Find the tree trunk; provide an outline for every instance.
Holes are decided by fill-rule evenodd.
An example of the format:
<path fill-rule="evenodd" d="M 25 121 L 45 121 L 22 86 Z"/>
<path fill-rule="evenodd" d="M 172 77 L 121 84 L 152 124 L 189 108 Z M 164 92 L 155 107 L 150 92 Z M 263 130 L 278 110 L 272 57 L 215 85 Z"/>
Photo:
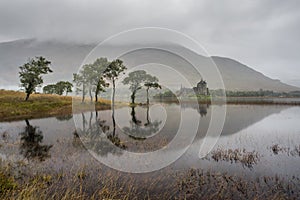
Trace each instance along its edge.
<path fill-rule="evenodd" d="M 30 93 L 27 93 L 26 96 L 25 101 L 27 101 L 29 99 Z"/>
<path fill-rule="evenodd" d="M 114 113 L 115 99 L 115 80 L 113 80 L 113 90 L 112 101 L 113 115 Z"/>
<path fill-rule="evenodd" d="M 89 124 L 89 128 L 91 131 L 92 127 L 92 124 L 93 112 L 90 112 Z"/>
<path fill-rule="evenodd" d="M 86 119 L 84 113 L 81 113 L 82 117 L 82 121 L 83 127 L 82 125 L 83 129 L 83 132 L 87 131 L 86 130 Z"/>
<path fill-rule="evenodd" d="M 91 103 L 93 100 L 92 91 L 91 87 L 89 87 L 89 91 L 90 99 Z"/>
<path fill-rule="evenodd" d="M 26 125 L 29 126 L 30 126 L 29 120 L 27 119 L 25 119 Z"/>
<path fill-rule="evenodd" d="M 145 124 L 146 126 L 150 124 L 149 113 L 149 104 L 147 104 L 147 116 L 146 117 L 147 123 Z"/>
<path fill-rule="evenodd" d="M 97 86 L 95 93 L 95 102 L 98 102 L 98 96 L 99 90 Z"/>
<path fill-rule="evenodd" d="M 112 119 L 113 123 L 113 132 L 112 136 L 115 137 L 116 128 L 116 124 L 114 116 L 114 109 L 113 111 Z"/>
<path fill-rule="evenodd" d="M 84 102 L 85 98 L 85 84 L 83 84 L 82 97 L 82 102 Z"/>
<path fill-rule="evenodd" d="M 115 122 L 114 113 L 115 115 L 115 110 L 114 105 L 115 107 L 115 101 L 114 103 L 115 99 L 115 80 L 113 79 L 112 83 L 113 81 L 113 88 L 112 103 L 112 113 L 113 127 L 113 136 L 115 136 L 115 124 L 116 126 Z"/>
<path fill-rule="evenodd" d="M 95 102 L 98 102 L 98 96 L 99 95 L 95 94 Z"/>
<path fill-rule="evenodd" d="M 135 104 L 135 97 L 136 91 L 133 91 L 131 96 L 132 104 Z"/>
<path fill-rule="evenodd" d="M 148 87 L 146 91 L 147 93 L 147 105 L 149 105 L 149 89 Z"/>

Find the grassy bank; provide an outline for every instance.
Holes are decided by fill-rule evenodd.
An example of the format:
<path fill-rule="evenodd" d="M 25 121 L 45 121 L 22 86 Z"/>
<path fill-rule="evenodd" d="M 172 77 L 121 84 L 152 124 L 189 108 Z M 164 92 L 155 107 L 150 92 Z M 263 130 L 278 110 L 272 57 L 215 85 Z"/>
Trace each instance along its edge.
<path fill-rule="evenodd" d="M 68 96 L 64 96 L 45 94 L 32 94 L 29 100 L 25 102 L 25 93 L 21 92 L 14 91 L 0 90 L 0 121 L 9 121 L 28 118 L 26 119 L 45 117 L 64 115 L 71 114 L 72 112 L 72 97 Z M 99 103 L 96 104 L 96 107 L 98 110 L 110 108 L 110 101 L 101 99 Z"/>

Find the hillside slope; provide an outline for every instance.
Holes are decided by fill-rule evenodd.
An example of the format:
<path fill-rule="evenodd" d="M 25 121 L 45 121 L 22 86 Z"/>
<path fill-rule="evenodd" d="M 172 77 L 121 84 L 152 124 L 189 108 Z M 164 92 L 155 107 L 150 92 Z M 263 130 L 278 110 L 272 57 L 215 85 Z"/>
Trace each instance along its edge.
<path fill-rule="evenodd" d="M 129 67 L 147 63 L 159 63 L 174 67 L 177 70 L 184 75 L 194 84 L 198 82 L 200 78 L 195 70 L 188 61 L 196 62 L 197 69 L 207 76 L 202 78 L 209 80 L 208 84 L 209 88 L 215 88 L 219 85 L 215 76 L 211 69 L 216 64 L 222 76 L 225 86 L 227 90 L 258 90 L 260 89 L 278 91 L 291 91 L 300 90 L 298 87 L 291 86 L 276 80 L 270 78 L 233 59 L 214 56 L 212 58 L 201 56 L 186 48 L 178 46 L 167 47 L 172 50 L 172 53 L 163 50 L 149 49 L 136 50 L 125 54 L 121 57 Z M 85 57 L 96 45 L 76 44 L 65 43 L 54 41 L 43 42 L 32 39 L 27 39 L 3 43 L 0 43 L 0 70 L 1 76 L 0 83 L 0 87 L 7 87 L 12 86 L 17 87 L 19 83 L 18 74 L 18 67 L 27 61 L 29 57 L 39 56 L 43 56 L 52 61 L 52 68 L 54 73 L 45 76 L 45 83 L 55 82 L 59 80 L 72 80 L 72 74 L 77 71 L 79 67 L 82 63 Z M 107 52 L 112 52 L 119 51 L 124 47 L 120 46 L 110 47 L 107 48 Z M 180 83 L 178 83 L 166 74 L 164 77 L 169 78 L 172 85 L 180 86 Z M 181 55 L 176 57 L 176 54 Z"/>

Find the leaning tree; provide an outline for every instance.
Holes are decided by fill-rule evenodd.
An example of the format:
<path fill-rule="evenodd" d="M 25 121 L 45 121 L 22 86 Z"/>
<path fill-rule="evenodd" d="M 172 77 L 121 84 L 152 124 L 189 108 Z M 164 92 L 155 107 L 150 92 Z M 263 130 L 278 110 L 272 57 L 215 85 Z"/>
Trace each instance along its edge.
<path fill-rule="evenodd" d="M 26 96 L 25 100 L 27 101 L 32 93 L 36 91 L 36 87 L 41 86 L 43 82 L 43 78 L 42 76 L 43 74 L 47 74 L 53 72 L 50 68 L 49 65 L 50 67 L 51 62 L 47 60 L 44 57 L 40 56 L 42 57 L 37 57 L 34 59 L 29 59 L 29 61 L 23 65 L 19 67 L 20 69 L 19 75 L 20 79 L 21 85 L 25 90 Z"/>

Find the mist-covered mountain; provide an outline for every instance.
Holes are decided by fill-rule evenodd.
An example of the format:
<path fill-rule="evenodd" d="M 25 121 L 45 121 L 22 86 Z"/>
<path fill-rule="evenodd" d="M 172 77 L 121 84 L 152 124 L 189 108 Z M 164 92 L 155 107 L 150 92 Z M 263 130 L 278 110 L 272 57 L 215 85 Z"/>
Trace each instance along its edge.
<path fill-rule="evenodd" d="M 194 85 L 198 82 L 200 77 L 196 70 L 193 68 L 192 63 L 200 72 L 202 77 L 208 81 L 208 88 L 217 89 L 220 84 L 213 71 L 212 66 L 217 65 L 224 82 L 226 90 L 242 90 L 246 91 L 263 89 L 277 91 L 291 91 L 300 90 L 298 87 L 288 85 L 276 80 L 270 78 L 233 59 L 214 56 L 210 57 L 201 56 L 190 50 L 184 47 L 174 45 L 166 48 L 162 46 L 161 50 L 150 48 L 134 50 L 126 53 L 120 56 L 127 66 L 132 67 L 149 63 L 158 63 L 172 67 L 189 79 Z M 72 80 L 72 74 L 77 71 L 85 58 L 96 45 L 90 44 L 78 44 L 64 43 L 56 41 L 39 41 L 32 39 L 27 39 L 8 42 L 0 43 L 0 71 L 1 75 L 0 84 L 0 88 L 17 87 L 19 83 L 18 75 L 19 67 L 30 58 L 36 56 L 43 56 L 52 62 L 52 68 L 54 73 L 45 76 L 45 83 L 52 83 L 61 80 Z M 123 52 L 124 49 L 128 49 L 128 46 L 107 46 L 105 50 L 105 56 L 109 58 L 110 52 L 112 56 L 116 52 Z M 172 84 L 181 87 L 179 83 L 167 74 L 163 75 Z M 98 57 L 103 56 L 100 51 Z M 97 56 L 97 50 L 93 53 Z"/>

